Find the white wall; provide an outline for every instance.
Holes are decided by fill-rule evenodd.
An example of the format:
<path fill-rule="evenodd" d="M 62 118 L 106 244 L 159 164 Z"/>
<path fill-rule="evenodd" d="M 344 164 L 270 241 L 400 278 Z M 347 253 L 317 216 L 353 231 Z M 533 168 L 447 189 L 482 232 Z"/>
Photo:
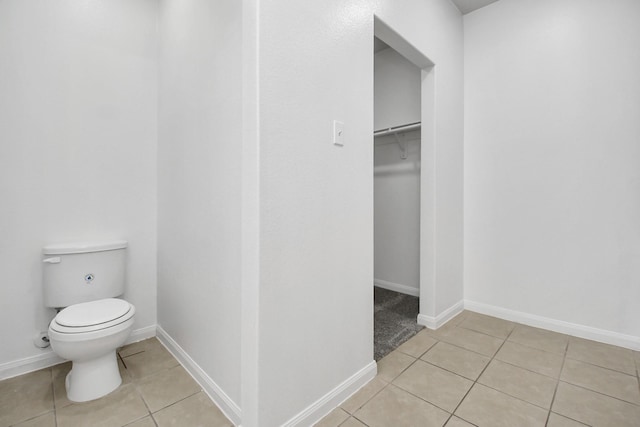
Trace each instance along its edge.
<path fill-rule="evenodd" d="M 406 59 L 394 49 L 388 48 L 374 54 L 374 130 L 383 129 L 412 123 L 421 122 L 421 73 L 419 68 Z"/>
<path fill-rule="evenodd" d="M 158 170 L 158 323 L 236 404 L 240 404 L 240 228 L 241 182 L 240 178 L 241 152 L 242 84 L 241 65 L 241 3 L 234 0 L 212 2 L 193 0 L 168 0 L 160 2 L 160 81 Z"/>
<path fill-rule="evenodd" d="M 372 302 L 373 294 L 373 242 L 372 187 L 373 69 L 371 42 L 373 37 L 371 10 L 361 4 L 362 10 L 336 0 L 318 3 L 287 1 L 261 3 L 260 30 L 260 190 L 261 221 L 259 426 L 281 425 L 364 367 L 373 360 Z M 332 145 L 332 122 L 335 118 L 345 123 L 346 144 L 342 148 Z"/>
<path fill-rule="evenodd" d="M 407 144 L 407 159 L 401 159 L 402 151 L 393 135 L 375 138 L 374 159 L 374 278 L 378 286 L 413 295 L 419 295 L 420 284 L 420 131 L 406 132 L 398 136 L 400 141 Z M 421 118 L 421 70 L 391 47 L 374 54 L 374 126 L 376 130 L 420 122 Z"/>
<path fill-rule="evenodd" d="M 16 143 L 2 144 L 3 238 L 2 257 L 5 285 L 1 287 L 5 323 L 3 361 L 37 353 L 31 346 L 32 333 L 47 322 L 39 301 L 39 250 L 43 244 L 64 239 L 123 237 L 131 242 L 128 297 L 138 308 L 137 327 L 154 324 L 156 224 L 159 324 L 237 404 L 241 391 L 240 359 L 251 353 L 257 370 L 244 383 L 259 386 L 251 407 L 243 408 L 243 422 L 276 426 L 290 419 L 373 361 L 372 325 L 373 235 L 373 93 L 373 59 L 371 49 L 374 11 L 433 61 L 438 69 L 436 111 L 438 202 L 438 253 L 439 307 L 461 300 L 462 222 L 462 19 L 448 0 L 412 0 L 400 7 L 392 1 L 302 3 L 292 0 L 259 3 L 258 57 L 242 56 L 250 42 L 239 37 L 253 34 L 240 20 L 251 21 L 251 2 L 161 1 L 160 6 L 160 61 L 157 65 L 157 2 L 117 0 L 87 4 L 61 0 L 54 3 L 17 1 L 0 3 L 1 86 L 0 121 L 3 133 Z M 253 324 L 246 326 L 253 316 L 241 307 L 241 253 L 256 255 L 257 280 L 242 288 L 249 300 L 259 294 Z M 239 142 L 252 125 L 242 121 L 242 110 L 259 99 L 255 148 Z M 341 148 L 331 145 L 331 120 L 346 122 L 347 144 Z M 259 349 L 240 349 L 240 324 L 254 332 Z M 259 209 L 253 237 L 240 227 L 248 207 Z M 249 153 L 258 154 L 259 188 L 242 178 L 251 177 Z M 259 65 L 258 85 L 252 88 L 241 60 Z M 251 190 L 260 195 L 257 204 L 246 194 Z"/>
<path fill-rule="evenodd" d="M 465 299 L 480 303 L 640 338 L 640 92 L 638 42 L 640 35 L 640 2 L 633 0 L 594 1 L 568 0 L 503 0 L 465 16 Z"/>
<path fill-rule="evenodd" d="M 399 7 L 396 2 L 344 2 L 336 0 L 312 3 L 289 0 L 260 3 L 260 252 L 259 425 L 281 425 L 373 361 L 372 335 L 373 227 L 373 116 L 373 57 L 371 48 L 374 10 L 435 62 L 441 71 L 438 81 L 437 131 L 442 150 L 438 172 L 441 183 L 438 210 L 444 221 L 439 225 L 441 282 L 450 287 L 443 291 L 442 305 L 462 300 L 462 20 L 458 10 L 449 1 L 410 1 Z M 331 140 L 333 119 L 345 122 L 346 146 L 334 147 Z"/>
<path fill-rule="evenodd" d="M 0 219 L 0 337 L 0 364 L 27 362 L 50 351 L 35 348 L 32 341 L 35 332 L 46 329 L 55 312 L 42 306 L 41 277 L 41 248 L 45 244 L 93 239 L 125 238 L 129 242 L 126 298 L 137 307 L 135 329 L 151 326 L 156 323 L 156 101 L 157 87 L 156 35 L 157 3 L 150 0 L 119 0 L 94 2 L 91 7 L 73 0 L 45 1 L 7 0 L 0 2 Z"/>
<path fill-rule="evenodd" d="M 419 295 L 420 285 L 420 131 L 404 133 L 400 138 L 406 138 L 407 150 L 407 159 L 401 159 L 402 151 L 393 136 L 377 137 L 374 149 L 374 278 L 378 286 L 413 295 Z"/>

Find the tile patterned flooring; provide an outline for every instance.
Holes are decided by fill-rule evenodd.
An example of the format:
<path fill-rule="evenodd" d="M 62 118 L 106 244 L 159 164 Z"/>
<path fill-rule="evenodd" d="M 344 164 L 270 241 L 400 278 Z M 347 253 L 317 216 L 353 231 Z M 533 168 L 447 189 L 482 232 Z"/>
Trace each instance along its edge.
<path fill-rule="evenodd" d="M 157 339 L 153 338 L 123 347 L 119 352 L 119 361 L 123 384 L 114 392 L 100 399 L 83 403 L 74 403 L 67 400 L 64 380 L 71 367 L 70 362 L 9 379 L 0 382 L 0 427 L 123 427 L 163 427 L 167 426 L 184 427 L 207 426 L 224 427 L 233 425 L 212 402 L 199 386 Z"/>
<path fill-rule="evenodd" d="M 423 330 L 379 362 L 377 377 L 319 422 L 318 427 L 379 427 L 426 426 L 467 427 L 471 426 L 510 427 L 542 426 L 555 427 L 601 426 L 640 427 L 640 353 L 617 347 L 555 333 L 465 311 L 437 331 Z M 66 399 L 64 379 L 70 367 L 69 362 L 0 382 L 0 427 L 80 427 L 228 426 L 232 425 L 189 375 L 155 338 L 122 347 L 119 353 L 123 384 L 118 390 L 99 400 L 83 403 L 72 403 Z"/>
<path fill-rule="evenodd" d="M 468 427 L 472 426 L 507 427 L 543 426 L 558 427 L 600 426 L 605 427 L 640 427 L 640 352 L 577 338 L 465 311 L 437 331 L 423 330 L 379 362 L 377 377 L 320 421 L 317 427 L 354 426 L 386 427 L 427 426 Z"/>

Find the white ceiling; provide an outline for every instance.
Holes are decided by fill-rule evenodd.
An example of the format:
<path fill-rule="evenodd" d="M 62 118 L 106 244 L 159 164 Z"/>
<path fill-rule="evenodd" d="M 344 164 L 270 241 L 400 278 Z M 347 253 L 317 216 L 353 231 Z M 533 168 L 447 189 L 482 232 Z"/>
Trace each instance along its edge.
<path fill-rule="evenodd" d="M 483 7 L 495 2 L 499 0 L 451 0 L 458 8 L 462 14 L 466 14 Z M 377 53 L 389 47 L 385 42 L 378 38 L 374 36 L 374 53 Z"/>
<path fill-rule="evenodd" d="M 499 0 L 452 0 L 454 4 L 458 7 L 462 14 L 466 14 L 483 7 L 495 2 Z"/>

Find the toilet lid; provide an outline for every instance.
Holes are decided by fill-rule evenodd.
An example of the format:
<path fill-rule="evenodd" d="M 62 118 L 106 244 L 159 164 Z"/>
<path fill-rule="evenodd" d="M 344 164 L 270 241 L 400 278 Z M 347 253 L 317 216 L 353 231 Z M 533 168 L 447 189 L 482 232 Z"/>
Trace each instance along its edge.
<path fill-rule="evenodd" d="M 77 304 L 66 308 L 56 315 L 55 321 L 59 326 L 74 327 L 84 327 L 98 325 L 113 321 L 125 315 L 130 311 L 132 306 L 126 301 L 114 298 L 109 298 L 100 300 Z"/>

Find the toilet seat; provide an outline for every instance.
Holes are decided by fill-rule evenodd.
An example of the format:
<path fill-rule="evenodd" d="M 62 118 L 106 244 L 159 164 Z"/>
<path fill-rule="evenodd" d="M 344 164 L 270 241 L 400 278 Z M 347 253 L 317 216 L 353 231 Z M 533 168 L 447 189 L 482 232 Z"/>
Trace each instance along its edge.
<path fill-rule="evenodd" d="M 50 329 L 60 334 L 86 334 L 111 328 L 121 324 L 133 318 L 135 311 L 135 307 L 131 304 L 124 300 L 113 298 L 108 298 L 89 302 L 77 304 L 68 307 L 61 311 L 52 321 L 50 325 Z"/>

